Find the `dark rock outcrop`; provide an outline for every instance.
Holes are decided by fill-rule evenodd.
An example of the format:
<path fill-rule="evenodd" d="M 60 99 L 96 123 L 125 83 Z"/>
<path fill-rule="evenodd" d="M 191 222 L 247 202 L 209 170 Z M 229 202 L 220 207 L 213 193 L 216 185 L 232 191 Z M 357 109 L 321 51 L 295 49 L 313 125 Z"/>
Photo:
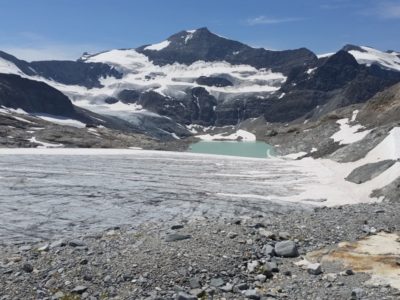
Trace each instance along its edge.
<path fill-rule="evenodd" d="M 233 83 L 227 79 L 220 77 L 212 77 L 202 76 L 197 79 L 196 78 L 196 83 L 198 83 L 200 85 L 210 86 L 221 87 L 233 86 Z"/>
<path fill-rule="evenodd" d="M 156 51 L 146 49 L 147 45 L 137 48 L 137 51 L 146 55 L 156 64 L 161 65 L 172 64 L 176 62 L 184 64 L 192 64 L 193 62 L 201 60 L 206 61 L 226 61 L 233 64 L 247 64 L 259 68 L 270 68 L 275 71 L 288 73 L 293 67 L 307 65 L 314 65 L 317 61 L 317 57 L 310 50 L 303 48 L 294 50 L 278 51 L 267 50 L 262 48 L 256 49 L 236 41 L 231 40 L 224 38 L 212 33 L 206 28 L 201 28 L 192 33 L 185 31 L 180 32 L 169 37 L 170 44 L 164 49 Z"/>

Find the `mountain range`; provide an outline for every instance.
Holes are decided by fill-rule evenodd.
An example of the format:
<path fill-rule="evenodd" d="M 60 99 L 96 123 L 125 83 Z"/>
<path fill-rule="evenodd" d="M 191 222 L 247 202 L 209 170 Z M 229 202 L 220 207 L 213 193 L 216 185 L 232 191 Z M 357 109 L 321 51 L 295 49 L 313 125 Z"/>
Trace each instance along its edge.
<path fill-rule="evenodd" d="M 261 118 L 267 123 L 282 124 L 315 121 L 338 109 L 367 102 L 371 97 L 400 81 L 400 53 L 393 51 L 380 51 L 370 47 L 347 45 L 337 52 L 318 56 L 306 48 L 281 51 L 275 51 L 252 47 L 217 35 L 204 28 L 176 33 L 160 43 L 127 49 L 117 49 L 94 54 L 84 53 L 77 61 L 43 61 L 27 62 L 4 52 L 0 52 L 0 105 L 4 114 L 19 110 L 44 120 L 57 122 L 58 119 L 76 121 L 90 127 L 103 127 L 127 133 L 139 133 L 163 141 L 186 138 L 193 135 L 192 126 L 206 127 L 236 126 L 250 119 Z"/>

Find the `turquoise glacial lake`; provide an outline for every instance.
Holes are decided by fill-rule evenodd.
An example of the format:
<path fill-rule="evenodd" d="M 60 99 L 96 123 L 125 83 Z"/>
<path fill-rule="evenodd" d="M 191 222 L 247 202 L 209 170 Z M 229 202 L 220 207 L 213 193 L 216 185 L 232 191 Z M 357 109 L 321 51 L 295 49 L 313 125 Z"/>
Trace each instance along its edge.
<path fill-rule="evenodd" d="M 194 153 L 198 153 L 219 155 L 238 156 L 242 157 L 263 158 L 267 158 L 274 155 L 273 147 L 267 143 L 259 141 L 251 142 L 225 141 L 201 141 L 191 145 L 188 152 Z"/>

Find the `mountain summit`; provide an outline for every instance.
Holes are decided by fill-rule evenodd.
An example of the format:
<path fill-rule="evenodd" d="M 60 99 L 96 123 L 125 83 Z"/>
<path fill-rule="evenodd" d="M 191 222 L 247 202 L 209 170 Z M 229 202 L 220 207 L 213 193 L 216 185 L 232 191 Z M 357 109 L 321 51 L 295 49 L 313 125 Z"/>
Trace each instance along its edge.
<path fill-rule="evenodd" d="M 183 64 L 191 64 L 197 61 L 225 61 L 235 65 L 244 64 L 252 66 L 259 69 L 264 68 L 283 73 L 288 73 L 290 69 L 294 67 L 308 65 L 312 66 L 316 63 L 317 59 L 314 53 L 305 48 L 281 51 L 273 51 L 260 48 L 256 49 L 237 41 L 232 40 L 219 36 L 205 27 L 195 30 L 182 31 L 171 36 L 166 40 L 160 43 L 152 45 L 146 45 L 135 49 L 140 53 L 144 54 L 150 58 L 155 64 L 160 65 L 172 64 L 176 62 Z"/>

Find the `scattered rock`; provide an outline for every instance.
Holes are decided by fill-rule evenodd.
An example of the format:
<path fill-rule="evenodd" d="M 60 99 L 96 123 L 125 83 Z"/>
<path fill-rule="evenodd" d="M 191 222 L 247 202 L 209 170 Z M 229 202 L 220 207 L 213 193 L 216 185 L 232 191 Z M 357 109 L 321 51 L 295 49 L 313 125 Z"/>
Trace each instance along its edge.
<path fill-rule="evenodd" d="M 237 233 L 233 232 L 229 232 L 227 235 L 228 238 L 233 239 L 237 237 L 239 235 Z"/>
<path fill-rule="evenodd" d="M 172 242 L 184 240 L 191 239 L 191 237 L 190 235 L 176 234 L 170 234 L 166 236 L 165 241 L 168 242 Z"/>
<path fill-rule="evenodd" d="M 295 257 L 299 256 L 298 250 L 295 242 L 293 241 L 284 241 L 280 242 L 276 242 L 274 250 L 276 255 L 282 257 Z"/>
<path fill-rule="evenodd" d="M 213 278 L 212 280 L 211 278 L 210 284 L 211 286 L 216 287 L 220 287 L 224 285 L 224 280 L 221 278 Z"/>
<path fill-rule="evenodd" d="M 202 285 L 201 284 L 200 280 L 196 277 L 189 279 L 189 284 L 192 289 L 196 289 L 201 288 Z"/>
<path fill-rule="evenodd" d="M 171 230 L 177 230 L 185 228 L 184 227 L 184 225 L 173 225 L 172 227 L 171 225 Z"/>
<path fill-rule="evenodd" d="M 46 244 L 38 248 L 38 251 L 42 252 L 46 252 L 49 251 L 50 247 L 50 245 L 48 244 Z"/>
<path fill-rule="evenodd" d="M 257 290 L 253 289 L 250 289 L 245 291 L 244 290 L 243 294 L 246 298 L 251 299 L 257 300 L 260 299 L 260 295 L 258 294 Z"/>
<path fill-rule="evenodd" d="M 318 275 L 322 273 L 322 269 L 320 264 L 318 263 L 312 263 L 314 264 L 309 264 L 307 267 L 307 269 L 308 273 L 314 275 Z"/>
<path fill-rule="evenodd" d="M 195 296 L 182 292 L 178 293 L 178 294 L 176 298 L 178 300 L 197 300 L 197 296 Z"/>
<path fill-rule="evenodd" d="M 221 290 L 225 292 L 231 292 L 233 289 L 233 285 L 229 283 L 228 283 L 224 286 L 220 287 Z"/>
<path fill-rule="evenodd" d="M 262 253 L 266 256 L 270 256 L 270 257 L 274 256 L 275 252 L 274 249 L 274 247 L 268 244 L 264 245 L 262 249 Z"/>
<path fill-rule="evenodd" d="M 57 292 L 53 295 L 51 299 L 54 300 L 56 300 L 61 299 L 65 297 L 65 294 L 63 292 L 59 291 Z"/>
<path fill-rule="evenodd" d="M 88 288 L 86 286 L 78 285 L 80 286 L 76 286 L 72 291 L 72 293 L 82 294 L 87 291 Z"/>
<path fill-rule="evenodd" d="M 352 290 L 351 295 L 351 299 L 353 300 L 357 300 L 361 299 L 366 295 L 364 290 L 360 288 L 356 288 Z"/>
<path fill-rule="evenodd" d="M 268 238 L 274 240 L 276 239 L 276 234 L 270 231 L 266 230 L 263 228 L 259 228 L 258 232 L 260 235 Z"/>
<path fill-rule="evenodd" d="M 247 269 L 249 273 L 251 273 L 255 272 L 256 268 L 261 264 L 257 261 L 252 261 L 247 264 Z"/>
<path fill-rule="evenodd" d="M 72 247 L 86 247 L 86 243 L 84 241 L 80 240 L 72 240 L 68 242 L 68 245 Z"/>
<path fill-rule="evenodd" d="M 33 267 L 32 265 L 28 263 L 24 263 L 22 267 L 23 268 L 21 269 L 27 273 L 32 273 L 33 271 Z"/>

